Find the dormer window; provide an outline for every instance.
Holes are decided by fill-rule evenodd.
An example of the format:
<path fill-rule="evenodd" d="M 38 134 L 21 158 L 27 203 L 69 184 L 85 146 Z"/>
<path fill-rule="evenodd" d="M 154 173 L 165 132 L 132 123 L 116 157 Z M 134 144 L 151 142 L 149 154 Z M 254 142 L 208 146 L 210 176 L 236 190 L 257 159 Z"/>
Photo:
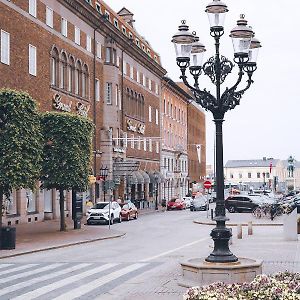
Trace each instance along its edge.
<path fill-rule="evenodd" d="M 136 39 L 136 44 L 139 48 L 140 47 L 140 43 L 138 39 Z"/>
<path fill-rule="evenodd" d="M 102 14 L 101 7 L 99 3 L 96 3 L 96 10 L 100 13 Z"/>
<path fill-rule="evenodd" d="M 104 14 L 107 20 L 111 21 L 110 16 L 110 14 L 106 9 Z"/>
<path fill-rule="evenodd" d="M 119 27 L 118 20 L 114 19 L 114 26 L 119 29 Z"/>
<path fill-rule="evenodd" d="M 151 52 L 150 49 L 147 48 L 147 53 L 150 57 L 151 56 Z"/>
<path fill-rule="evenodd" d="M 157 57 L 158 56 L 154 55 L 154 59 L 157 63 Z"/>
<path fill-rule="evenodd" d="M 132 39 L 133 37 L 132 33 L 130 31 L 129 33 L 129 38 Z"/>
<path fill-rule="evenodd" d="M 122 24 L 122 31 L 125 36 L 126 34 L 127 36 L 126 29 Z"/>
<path fill-rule="evenodd" d="M 145 51 L 145 46 L 146 45 L 142 44 L 142 50 Z"/>

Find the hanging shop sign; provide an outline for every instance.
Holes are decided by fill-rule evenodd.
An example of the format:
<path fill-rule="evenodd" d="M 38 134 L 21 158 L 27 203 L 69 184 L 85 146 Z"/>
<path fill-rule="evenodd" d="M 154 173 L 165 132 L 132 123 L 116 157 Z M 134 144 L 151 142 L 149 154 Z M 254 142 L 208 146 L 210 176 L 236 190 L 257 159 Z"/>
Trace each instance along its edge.
<path fill-rule="evenodd" d="M 134 123 L 130 120 L 127 120 L 127 130 L 135 132 L 137 131 L 137 126 L 133 124 Z"/>
<path fill-rule="evenodd" d="M 137 128 L 137 132 L 143 134 L 144 136 L 145 132 L 145 125 L 140 123 L 141 124 L 138 124 Z"/>
<path fill-rule="evenodd" d="M 79 103 L 76 104 L 76 106 L 77 114 L 84 117 L 88 117 L 88 112 L 90 109 L 90 105 L 85 105 L 79 102 Z"/>
<path fill-rule="evenodd" d="M 138 123 L 134 124 L 133 121 L 128 119 L 127 122 L 127 130 L 130 131 L 137 132 L 141 134 L 145 134 L 145 125 L 141 123 Z"/>
<path fill-rule="evenodd" d="M 61 95 L 59 94 L 55 94 L 53 97 L 53 107 L 57 110 L 67 112 L 71 112 L 72 108 L 72 101 L 68 102 L 70 103 L 68 104 L 61 102 Z"/>
<path fill-rule="evenodd" d="M 113 152 L 124 153 L 125 153 L 125 152 L 124 148 L 118 147 L 114 147 L 113 150 Z"/>

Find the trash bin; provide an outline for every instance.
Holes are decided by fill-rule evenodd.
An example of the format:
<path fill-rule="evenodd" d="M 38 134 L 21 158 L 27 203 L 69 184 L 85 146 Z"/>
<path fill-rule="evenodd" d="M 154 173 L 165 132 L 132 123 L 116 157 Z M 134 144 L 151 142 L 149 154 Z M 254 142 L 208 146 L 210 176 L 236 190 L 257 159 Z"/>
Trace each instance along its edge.
<path fill-rule="evenodd" d="M 6 250 L 8 250 L 15 249 L 16 239 L 16 229 L 15 227 L 5 226 L 1 228 L 1 249 Z"/>

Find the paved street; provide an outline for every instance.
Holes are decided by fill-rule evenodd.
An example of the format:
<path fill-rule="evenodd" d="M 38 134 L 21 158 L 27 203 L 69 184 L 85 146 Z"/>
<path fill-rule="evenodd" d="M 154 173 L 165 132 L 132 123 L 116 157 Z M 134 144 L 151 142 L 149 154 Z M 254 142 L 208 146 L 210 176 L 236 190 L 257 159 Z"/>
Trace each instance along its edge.
<path fill-rule="evenodd" d="M 125 236 L 114 239 L 100 241 L 4 259 L 0 260 L 0 299 L 104 299 L 144 299 L 156 299 L 171 300 L 181 299 L 186 288 L 179 287 L 177 283 L 180 279 L 180 270 L 178 262 L 184 258 L 195 257 L 206 257 L 212 249 L 212 242 L 208 236 L 212 226 L 196 224 L 192 220 L 206 218 L 206 212 L 193 212 L 185 211 L 162 212 L 145 215 L 136 220 L 113 225 L 113 229 L 122 232 L 127 232 Z M 266 227 L 256 226 L 254 230 L 254 236 L 247 236 L 245 227 L 243 240 L 236 240 L 236 228 L 233 227 L 233 243 L 230 248 L 238 256 L 261 258 L 265 261 L 263 270 L 267 273 L 288 269 L 292 271 L 300 271 L 300 250 L 299 242 L 287 242 L 283 240 L 282 226 Z M 235 214 L 233 218 L 247 219 L 248 214 Z"/>

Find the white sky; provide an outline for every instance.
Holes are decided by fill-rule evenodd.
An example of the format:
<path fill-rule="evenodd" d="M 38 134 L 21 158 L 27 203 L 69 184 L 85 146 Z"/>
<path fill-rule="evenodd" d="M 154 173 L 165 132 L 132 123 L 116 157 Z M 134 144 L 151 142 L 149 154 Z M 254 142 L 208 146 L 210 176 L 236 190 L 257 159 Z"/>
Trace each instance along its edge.
<path fill-rule="evenodd" d="M 231 60 L 234 55 L 229 32 L 235 25 L 240 13 L 244 13 L 249 23 L 254 30 L 263 47 L 259 53 L 258 64 L 258 69 L 253 75 L 254 84 L 244 95 L 239 106 L 225 114 L 224 130 L 224 165 L 228 159 L 258 159 L 265 156 L 282 159 L 287 159 L 290 154 L 300 161 L 300 136 L 300 123 L 299 118 L 300 106 L 299 99 L 300 85 L 299 74 L 300 70 L 299 49 L 300 41 L 299 37 L 300 21 L 299 14 L 300 4 L 299 0 L 292 0 L 288 2 L 280 0 L 224 0 L 229 9 L 225 23 L 225 34 L 221 40 L 221 53 Z M 208 19 L 204 10 L 210 0 L 187 0 L 183 1 L 173 0 L 153 0 L 149 2 L 134 0 L 108 0 L 105 2 L 117 12 L 124 6 L 134 13 L 135 25 L 138 32 L 148 40 L 155 51 L 161 55 L 163 67 L 168 71 L 168 75 L 175 81 L 179 81 L 180 72 L 176 64 L 175 55 L 171 39 L 182 19 L 186 19 L 191 31 L 195 31 L 207 48 L 206 59 L 214 54 L 214 40 L 209 35 L 209 26 Z M 207 163 L 213 163 L 214 134 L 214 126 L 211 113 L 207 111 L 206 115 L 207 133 Z M 222 87 L 231 86 L 237 77 L 237 67 L 235 67 L 233 73 L 229 75 Z M 202 75 L 200 82 L 201 86 L 214 93 L 214 87 L 209 80 Z"/>

